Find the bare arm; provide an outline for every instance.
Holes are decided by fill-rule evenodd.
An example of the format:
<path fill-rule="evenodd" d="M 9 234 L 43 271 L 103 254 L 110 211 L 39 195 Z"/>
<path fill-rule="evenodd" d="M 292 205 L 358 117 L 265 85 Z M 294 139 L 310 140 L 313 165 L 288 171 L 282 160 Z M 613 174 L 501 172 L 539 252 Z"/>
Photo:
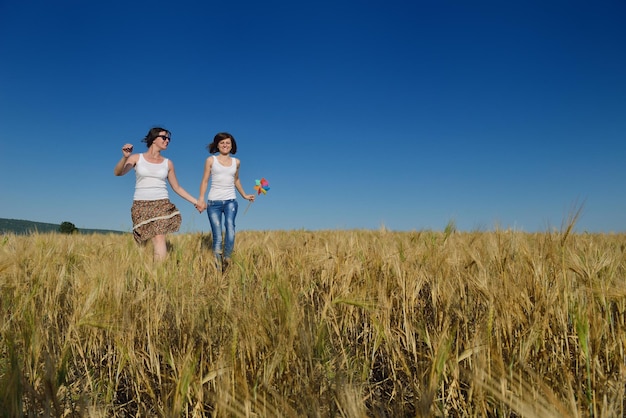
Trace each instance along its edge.
<path fill-rule="evenodd" d="M 237 168 L 235 174 L 235 183 L 234 183 L 237 190 L 243 198 L 249 201 L 254 201 L 255 199 L 255 195 L 253 194 L 246 194 L 241 183 L 239 176 L 240 161 L 238 159 L 237 162 Z"/>
<path fill-rule="evenodd" d="M 208 184 L 210 178 L 213 159 L 212 157 L 208 157 L 205 162 L 204 170 L 203 175 L 200 186 L 199 196 L 197 200 L 198 200 L 199 211 L 205 210 L 207 205 L 206 202 L 206 196 Z"/>
<path fill-rule="evenodd" d="M 172 160 L 168 160 L 169 163 L 168 180 L 172 188 L 177 194 L 197 207 L 198 203 L 196 199 L 187 192 L 183 187 L 179 185 L 175 172 L 174 164 L 173 164 Z"/>
<path fill-rule="evenodd" d="M 114 176 L 120 176 L 124 175 L 130 171 L 136 164 L 138 160 L 138 154 L 132 154 L 133 146 L 130 144 L 125 144 L 122 148 L 123 157 L 120 159 L 114 168 Z"/>

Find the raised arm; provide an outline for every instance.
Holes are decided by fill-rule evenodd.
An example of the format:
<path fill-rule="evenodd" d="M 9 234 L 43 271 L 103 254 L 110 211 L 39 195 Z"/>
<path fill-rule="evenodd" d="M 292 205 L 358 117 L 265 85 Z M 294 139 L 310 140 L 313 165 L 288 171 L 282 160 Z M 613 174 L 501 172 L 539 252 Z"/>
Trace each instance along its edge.
<path fill-rule="evenodd" d="M 124 175 L 130 171 L 136 164 L 138 160 L 138 154 L 132 154 L 133 148 L 133 144 L 125 144 L 122 148 L 123 157 L 120 159 L 114 168 L 114 176 L 120 176 Z"/>

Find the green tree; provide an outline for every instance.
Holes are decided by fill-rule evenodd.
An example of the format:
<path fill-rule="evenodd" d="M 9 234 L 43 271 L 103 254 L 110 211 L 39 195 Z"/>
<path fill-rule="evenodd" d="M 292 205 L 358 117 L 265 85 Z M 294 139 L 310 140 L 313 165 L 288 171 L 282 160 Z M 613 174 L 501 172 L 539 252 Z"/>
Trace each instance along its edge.
<path fill-rule="evenodd" d="M 61 233 L 70 234 L 76 233 L 78 232 L 78 228 L 76 228 L 74 224 L 70 222 L 66 221 L 62 222 L 59 228 L 59 232 Z"/>

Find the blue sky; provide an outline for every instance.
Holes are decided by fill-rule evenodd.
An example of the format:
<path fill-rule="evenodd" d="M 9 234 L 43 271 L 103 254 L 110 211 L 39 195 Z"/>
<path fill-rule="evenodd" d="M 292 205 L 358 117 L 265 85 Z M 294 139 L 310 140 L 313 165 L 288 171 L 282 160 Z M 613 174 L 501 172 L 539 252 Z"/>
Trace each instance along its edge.
<path fill-rule="evenodd" d="M 459 230 L 492 230 L 500 227 L 542 232 L 560 227 L 576 208 L 583 207 L 576 231 L 617 232 L 626 231 L 626 195 L 624 191 L 626 139 L 626 2 L 612 1 L 324 1 L 86 1 L 0 0 L 0 163 L 2 167 L 0 217 L 53 223 L 72 222 L 79 228 L 130 230 L 134 172 L 116 178 L 112 172 L 126 141 L 143 151 L 141 139 L 152 126 L 163 126 L 172 132 L 172 142 L 164 155 L 174 161 L 180 185 L 197 196 L 208 145 L 217 131 L 232 132 L 238 143 L 242 183 L 252 193 L 255 180 L 265 176 L 272 188 L 245 212 L 248 203 L 241 198 L 237 229 L 341 229 L 440 230 L 453 221 Z M 170 190 L 170 198 L 183 212 L 182 232 L 209 231 L 208 218 Z"/>

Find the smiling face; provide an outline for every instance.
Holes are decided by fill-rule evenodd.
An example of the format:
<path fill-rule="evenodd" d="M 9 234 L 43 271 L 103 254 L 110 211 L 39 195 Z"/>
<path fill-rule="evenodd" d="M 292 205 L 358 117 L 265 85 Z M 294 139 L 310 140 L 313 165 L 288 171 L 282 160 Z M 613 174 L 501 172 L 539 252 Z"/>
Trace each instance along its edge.
<path fill-rule="evenodd" d="M 207 150 L 212 154 L 218 153 L 223 154 L 236 154 L 237 150 L 237 144 L 235 138 L 230 134 L 226 132 L 221 132 L 216 134 L 212 142 L 207 146 Z"/>
<path fill-rule="evenodd" d="M 171 140 L 170 134 L 166 131 L 160 131 L 158 136 L 155 139 L 153 143 L 157 143 L 162 149 L 166 149 L 169 144 Z"/>
<path fill-rule="evenodd" d="M 160 127 L 151 128 L 147 135 L 146 135 L 142 141 L 146 143 L 147 147 L 150 148 L 153 144 L 157 144 L 160 148 L 162 146 L 166 147 L 169 142 L 171 135 L 169 131 Z"/>
<path fill-rule="evenodd" d="M 165 142 L 166 140 L 169 144 L 169 141 L 172 139 L 167 131 L 162 131 L 159 133 L 159 137 Z"/>
<path fill-rule="evenodd" d="M 218 145 L 218 149 L 220 153 L 225 155 L 229 154 L 232 148 L 232 142 L 230 138 L 227 138 L 220 141 L 219 141 Z"/>

